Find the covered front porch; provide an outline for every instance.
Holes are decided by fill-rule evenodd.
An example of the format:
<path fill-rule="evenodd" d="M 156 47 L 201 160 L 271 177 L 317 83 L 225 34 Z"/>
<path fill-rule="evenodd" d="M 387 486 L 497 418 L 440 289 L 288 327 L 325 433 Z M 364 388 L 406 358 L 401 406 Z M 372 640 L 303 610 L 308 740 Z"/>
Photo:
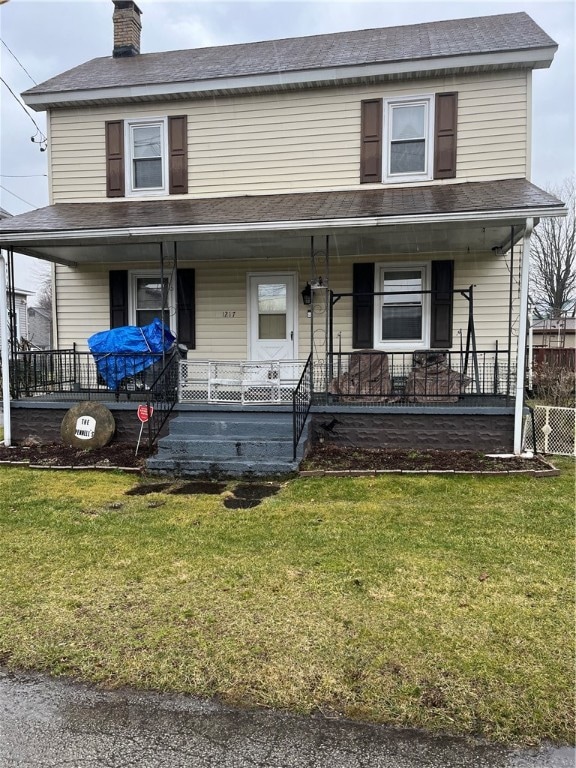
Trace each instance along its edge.
<path fill-rule="evenodd" d="M 520 290 L 522 244 L 529 216 L 556 211 L 559 202 L 522 180 L 414 188 L 409 197 L 400 189 L 283 195 L 209 200 L 172 200 L 58 205 L 13 219 L 0 237 L 9 248 L 52 261 L 58 265 L 54 289 L 57 349 L 42 353 L 12 349 L 11 392 L 16 411 L 94 399 L 128 410 L 143 402 L 155 409 L 148 428 L 151 445 L 161 434 L 170 415 L 185 410 L 287 409 L 292 415 L 295 450 L 307 425 L 309 412 L 366 408 L 394 414 L 421 413 L 503 409 L 521 419 L 516 371 L 523 302 Z M 85 340 L 93 333 L 154 311 L 170 326 L 184 347 L 162 355 L 144 370 L 124 376 L 112 391 L 102 381 Z M 158 307 L 141 304 L 138 291 L 151 285 L 160 298 Z"/>

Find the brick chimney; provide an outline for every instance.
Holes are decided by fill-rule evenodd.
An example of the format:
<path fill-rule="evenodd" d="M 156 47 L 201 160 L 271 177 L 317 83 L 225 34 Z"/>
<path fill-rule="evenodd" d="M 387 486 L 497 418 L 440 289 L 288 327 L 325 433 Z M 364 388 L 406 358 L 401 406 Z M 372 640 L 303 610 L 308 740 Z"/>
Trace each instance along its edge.
<path fill-rule="evenodd" d="M 133 0 L 113 0 L 114 6 L 113 20 L 114 34 L 114 40 L 113 57 L 126 57 L 136 55 L 140 53 L 141 11 Z"/>

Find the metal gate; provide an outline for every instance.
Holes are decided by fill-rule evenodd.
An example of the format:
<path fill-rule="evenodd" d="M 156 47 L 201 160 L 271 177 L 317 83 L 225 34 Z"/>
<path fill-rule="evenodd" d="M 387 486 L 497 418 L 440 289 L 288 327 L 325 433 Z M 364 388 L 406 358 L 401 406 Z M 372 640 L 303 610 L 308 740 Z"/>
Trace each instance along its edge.
<path fill-rule="evenodd" d="M 536 446 L 534 444 L 530 416 L 526 416 L 525 427 L 525 448 L 531 450 L 535 449 L 541 453 L 572 456 L 576 455 L 576 408 L 545 406 L 535 406 L 534 411 L 534 419 Z"/>

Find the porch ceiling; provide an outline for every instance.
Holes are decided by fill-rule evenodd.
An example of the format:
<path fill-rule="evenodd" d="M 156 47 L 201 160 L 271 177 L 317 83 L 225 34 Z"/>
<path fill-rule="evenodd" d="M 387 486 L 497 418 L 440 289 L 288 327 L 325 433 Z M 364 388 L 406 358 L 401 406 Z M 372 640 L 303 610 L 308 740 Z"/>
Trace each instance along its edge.
<path fill-rule="evenodd" d="M 264 259 L 279 258 L 286 260 L 310 255 L 310 237 L 329 235 L 331 257 L 348 257 L 358 255 L 479 253 L 509 246 L 512 226 L 515 240 L 520 237 L 527 217 L 563 215 L 567 212 L 561 201 L 521 178 L 487 182 L 440 184 L 403 187 L 204 199 L 132 200 L 58 204 L 0 221 L 0 245 L 47 260 L 69 264 L 158 261 L 162 243 L 177 243 L 178 260 Z"/>
<path fill-rule="evenodd" d="M 325 235 L 330 235 L 329 246 L 331 260 L 359 256 L 434 254 L 457 255 L 488 253 L 495 248 L 508 248 L 511 240 L 511 228 L 514 227 L 514 240 L 518 241 L 523 233 L 525 219 L 510 219 L 497 224 L 477 222 L 462 224 L 395 225 L 386 227 L 312 230 L 302 233 L 283 231 L 256 233 L 196 235 L 180 235 L 162 240 L 176 243 L 177 261 L 251 260 L 291 260 L 310 257 L 312 236 L 315 250 L 324 250 Z M 141 238 L 119 239 L 113 241 L 42 244 L 15 248 L 20 252 L 46 260 L 71 265 L 158 262 L 161 252 L 161 238 L 152 243 Z M 174 251 L 169 250 L 165 252 L 170 258 Z"/>

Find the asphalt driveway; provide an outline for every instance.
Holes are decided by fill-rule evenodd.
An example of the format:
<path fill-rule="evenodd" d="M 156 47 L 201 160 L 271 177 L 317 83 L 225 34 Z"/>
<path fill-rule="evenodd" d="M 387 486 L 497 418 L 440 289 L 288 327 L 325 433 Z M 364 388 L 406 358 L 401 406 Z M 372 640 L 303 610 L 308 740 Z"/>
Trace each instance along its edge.
<path fill-rule="evenodd" d="M 0 669 L 0 768 L 129 768 L 338 768 L 573 768 L 576 754 L 572 748 L 518 751 L 467 742 L 459 739 L 431 738 L 415 732 L 398 731 L 321 716 L 303 717 L 262 710 L 240 710 L 187 696 L 143 693 L 128 690 L 104 691 L 64 680 L 55 680 L 36 674 L 10 673 Z"/>

